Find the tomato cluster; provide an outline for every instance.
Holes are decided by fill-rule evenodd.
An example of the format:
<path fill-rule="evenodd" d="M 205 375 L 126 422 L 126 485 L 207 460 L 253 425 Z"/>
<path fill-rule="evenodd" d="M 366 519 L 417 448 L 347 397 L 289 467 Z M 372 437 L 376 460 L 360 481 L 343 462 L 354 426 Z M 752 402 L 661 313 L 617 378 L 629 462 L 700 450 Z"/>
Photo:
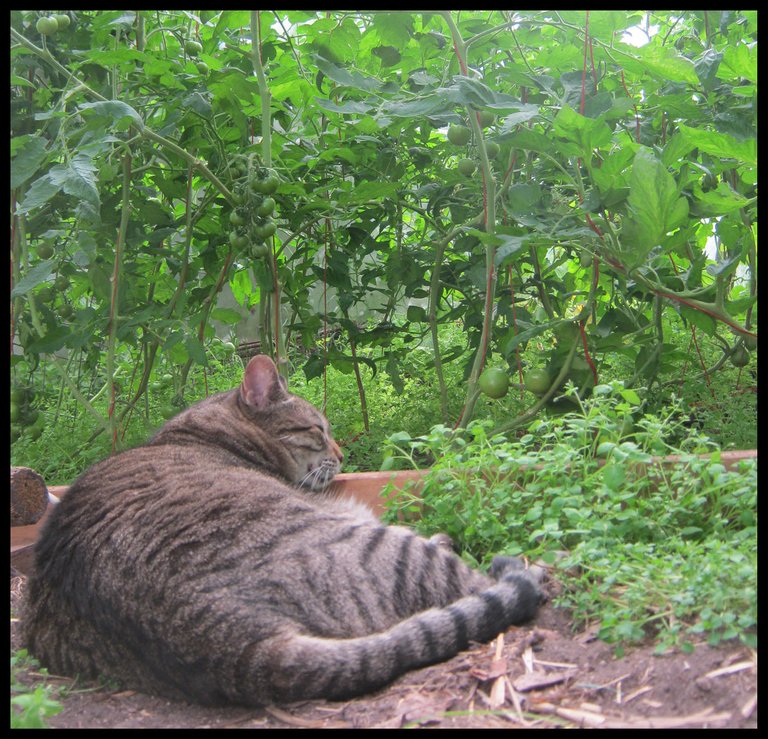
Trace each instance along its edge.
<path fill-rule="evenodd" d="M 37 31 L 44 36 L 51 36 L 55 34 L 60 30 L 66 30 L 71 24 L 71 19 L 69 14 L 61 14 L 43 15 L 38 19 L 35 26 Z"/>
<path fill-rule="evenodd" d="M 11 432 L 11 439 L 12 443 L 18 439 L 22 432 L 26 432 L 31 438 L 36 439 L 40 436 L 43 430 L 43 417 L 37 409 L 31 406 L 35 396 L 34 388 L 18 385 L 11 388 L 10 410 Z"/>
<path fill-rule="evenodd" d="M 278 189 L 280 181 L 274 170 L 259 165 L 252 156 L 238 159 L 230 165 L 229 172 L 233 182 L 233 196 L 236 206 L 229 214 L 228 218 L 230 227 L 229 238 L 232 247 L 239 251 L 248 249 L 251 256 L 256 258 L 265 256 L 269 251 L 266 242 L 276 232 L 277 226 L 272 217 L 276 206 L 276 201 L 272 196 Z"/>
<path fill-rule="evenodd" d="M 447 138 L 449 142 L 455 146 L 459 146 L 463 147 L 469 144 L 472 138 L 472 131 L 468 126 L 461 124 L 453 123 L 448 126 L 447 133 Z M 472 177 L 477 167 L 475 160 L 467 158 L 463 158 L 459 160 L 457 167 L 459 172 L 466 177 Z M 478 120 L 481 127 L 485 128 L 492 125 L 495 121 L 495 116 L 491 111 L 483 110 L 477 112 Z M 493 141 L 484 141 L 487 156 L 491 159 L 496 158 L 500 152 L 500 148 L 499 144 Z"/>

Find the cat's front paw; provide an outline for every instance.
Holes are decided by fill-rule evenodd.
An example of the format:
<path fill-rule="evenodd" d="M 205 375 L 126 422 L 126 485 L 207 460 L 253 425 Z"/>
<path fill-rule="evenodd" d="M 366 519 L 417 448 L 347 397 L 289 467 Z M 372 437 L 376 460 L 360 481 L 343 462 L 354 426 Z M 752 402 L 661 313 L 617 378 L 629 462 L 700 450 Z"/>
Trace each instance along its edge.
<path fill-rule="evenodd" d="M 450 536 L 441 532 L 430 537 L 428 541 L 433 544 L 454 553 L 456 550 L 455 544 Z"/>
<path fill-rule="evenodd" d="M 533 584 L 539 594 L 542 601 L 546 599 L 546 595 L 541 587 L 546 573 L 545 568 L 535 565 L 526 566 L 524 562 L 520 558 L 500 555 L 493 558 L 491 565 L 489 569 L 489 574 L 495 579 L 502 582 L 524 578 Z"/>

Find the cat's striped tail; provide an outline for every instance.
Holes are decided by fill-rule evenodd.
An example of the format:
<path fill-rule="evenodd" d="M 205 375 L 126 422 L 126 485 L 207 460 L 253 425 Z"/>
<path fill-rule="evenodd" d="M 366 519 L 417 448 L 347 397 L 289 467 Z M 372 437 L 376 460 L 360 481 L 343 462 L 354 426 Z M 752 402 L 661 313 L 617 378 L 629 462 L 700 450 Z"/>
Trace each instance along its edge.
<path fill-rule="evenodd" d="M 238 695 L 239 700 L 250 702 L 287 702 L 312 698 L 343 699 L 378 689 L 409 670 L 446 660 L 468 647 L 470 642 L 487 642 L 513 624 L 523 623 L 533 617 L 542 599 L 535 577 L 527 571 L 519 571 L 504 574 L 502 580 L 480 593 L 463 597 L 447 607 L 429 609 L 413 616 L 380 633 L 350 639 L 330 639 L 298 634 L 275 639 L 267 649 L 267 663 L 258 665 L 258 674 L 251 675 L 240 683 L 241 691 L 249 683 L 261 696 Z"/>

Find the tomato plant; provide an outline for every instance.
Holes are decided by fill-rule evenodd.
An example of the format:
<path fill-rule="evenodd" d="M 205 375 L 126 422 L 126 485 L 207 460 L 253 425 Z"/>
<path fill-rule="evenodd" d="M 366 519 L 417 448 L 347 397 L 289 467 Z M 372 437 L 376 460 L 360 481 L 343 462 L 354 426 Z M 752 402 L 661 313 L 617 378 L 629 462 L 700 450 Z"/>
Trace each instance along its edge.
<path fill-rule="evenodd" d="M 435 356 L 434 369 L 444 394 L 443 366 L 451 360 L 464 363 L 467 401 L 460 422 L 465 425 L 474 414 L 481 369 L 496 359 L 521 372 L 542 365 L 588 392 L 618 356 L 631 364 L 625 384 L 651 386 L 676 380 L 688 360 L 669 350 L 660 316 L 672 316 L 690 331 L 692 342 L 708 341 L 723 353 L 716 366 L 698 368 L 709 376 L 730 359 L 751 361 L 739 348 L 756 342 L 756 186 L 757 15 L 752 11 L 489 11 L 376 13 L 370 11 L 80 10 L 54 16 L 26 10 L 11 13 L 12 340 L 17 352 L 14 362 L 31 378 L 41 358 L 59 369 L 69 392 L 97 416 L 57 355 L 67 354 L 113 382 L 117 356 L 129 356 L 138 373 L 127 388 L 114 392 L 112 424 L 126 420 L 147 388 L 156 360 L 178 366 L 181 393 L 190 366 L 207 364 L 215 320 L 236 326 L 243 314 L 216 306 L 219 293 L 227 285 L 245 312 L 256 307 L 263 349 L 284 359 L 290 346 L 299 346 L 307 378 L 321 374 L 326 363 L 355 372 L 365 413 L 361 366 L 386 372 L 397 389 L 401 360 L 429 334 Z M 440 346 L 439 328 L 452 323 L 463 326 L 464 346 Z M 326 352 L 317 333 L 342 333 L 344 347 Z M 408 320 L 409 309 L 424 306 L 419 322 Z"/>

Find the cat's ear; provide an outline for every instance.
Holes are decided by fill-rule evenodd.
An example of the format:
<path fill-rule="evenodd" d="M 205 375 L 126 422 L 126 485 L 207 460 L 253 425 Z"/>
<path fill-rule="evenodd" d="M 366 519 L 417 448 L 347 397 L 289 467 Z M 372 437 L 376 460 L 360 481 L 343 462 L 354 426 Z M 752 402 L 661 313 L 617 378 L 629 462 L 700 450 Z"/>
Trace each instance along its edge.
<path fill-rule="evenodd" d="M 240 387 L 240 397 L 249 405 L 258 409 L 263 409 L 274 403 L 287 399 L 286 381 L 279 373 L 273 361 L 267 355 L 257 355 L 250 360 L 245 370 L 244 377 Z"/>

